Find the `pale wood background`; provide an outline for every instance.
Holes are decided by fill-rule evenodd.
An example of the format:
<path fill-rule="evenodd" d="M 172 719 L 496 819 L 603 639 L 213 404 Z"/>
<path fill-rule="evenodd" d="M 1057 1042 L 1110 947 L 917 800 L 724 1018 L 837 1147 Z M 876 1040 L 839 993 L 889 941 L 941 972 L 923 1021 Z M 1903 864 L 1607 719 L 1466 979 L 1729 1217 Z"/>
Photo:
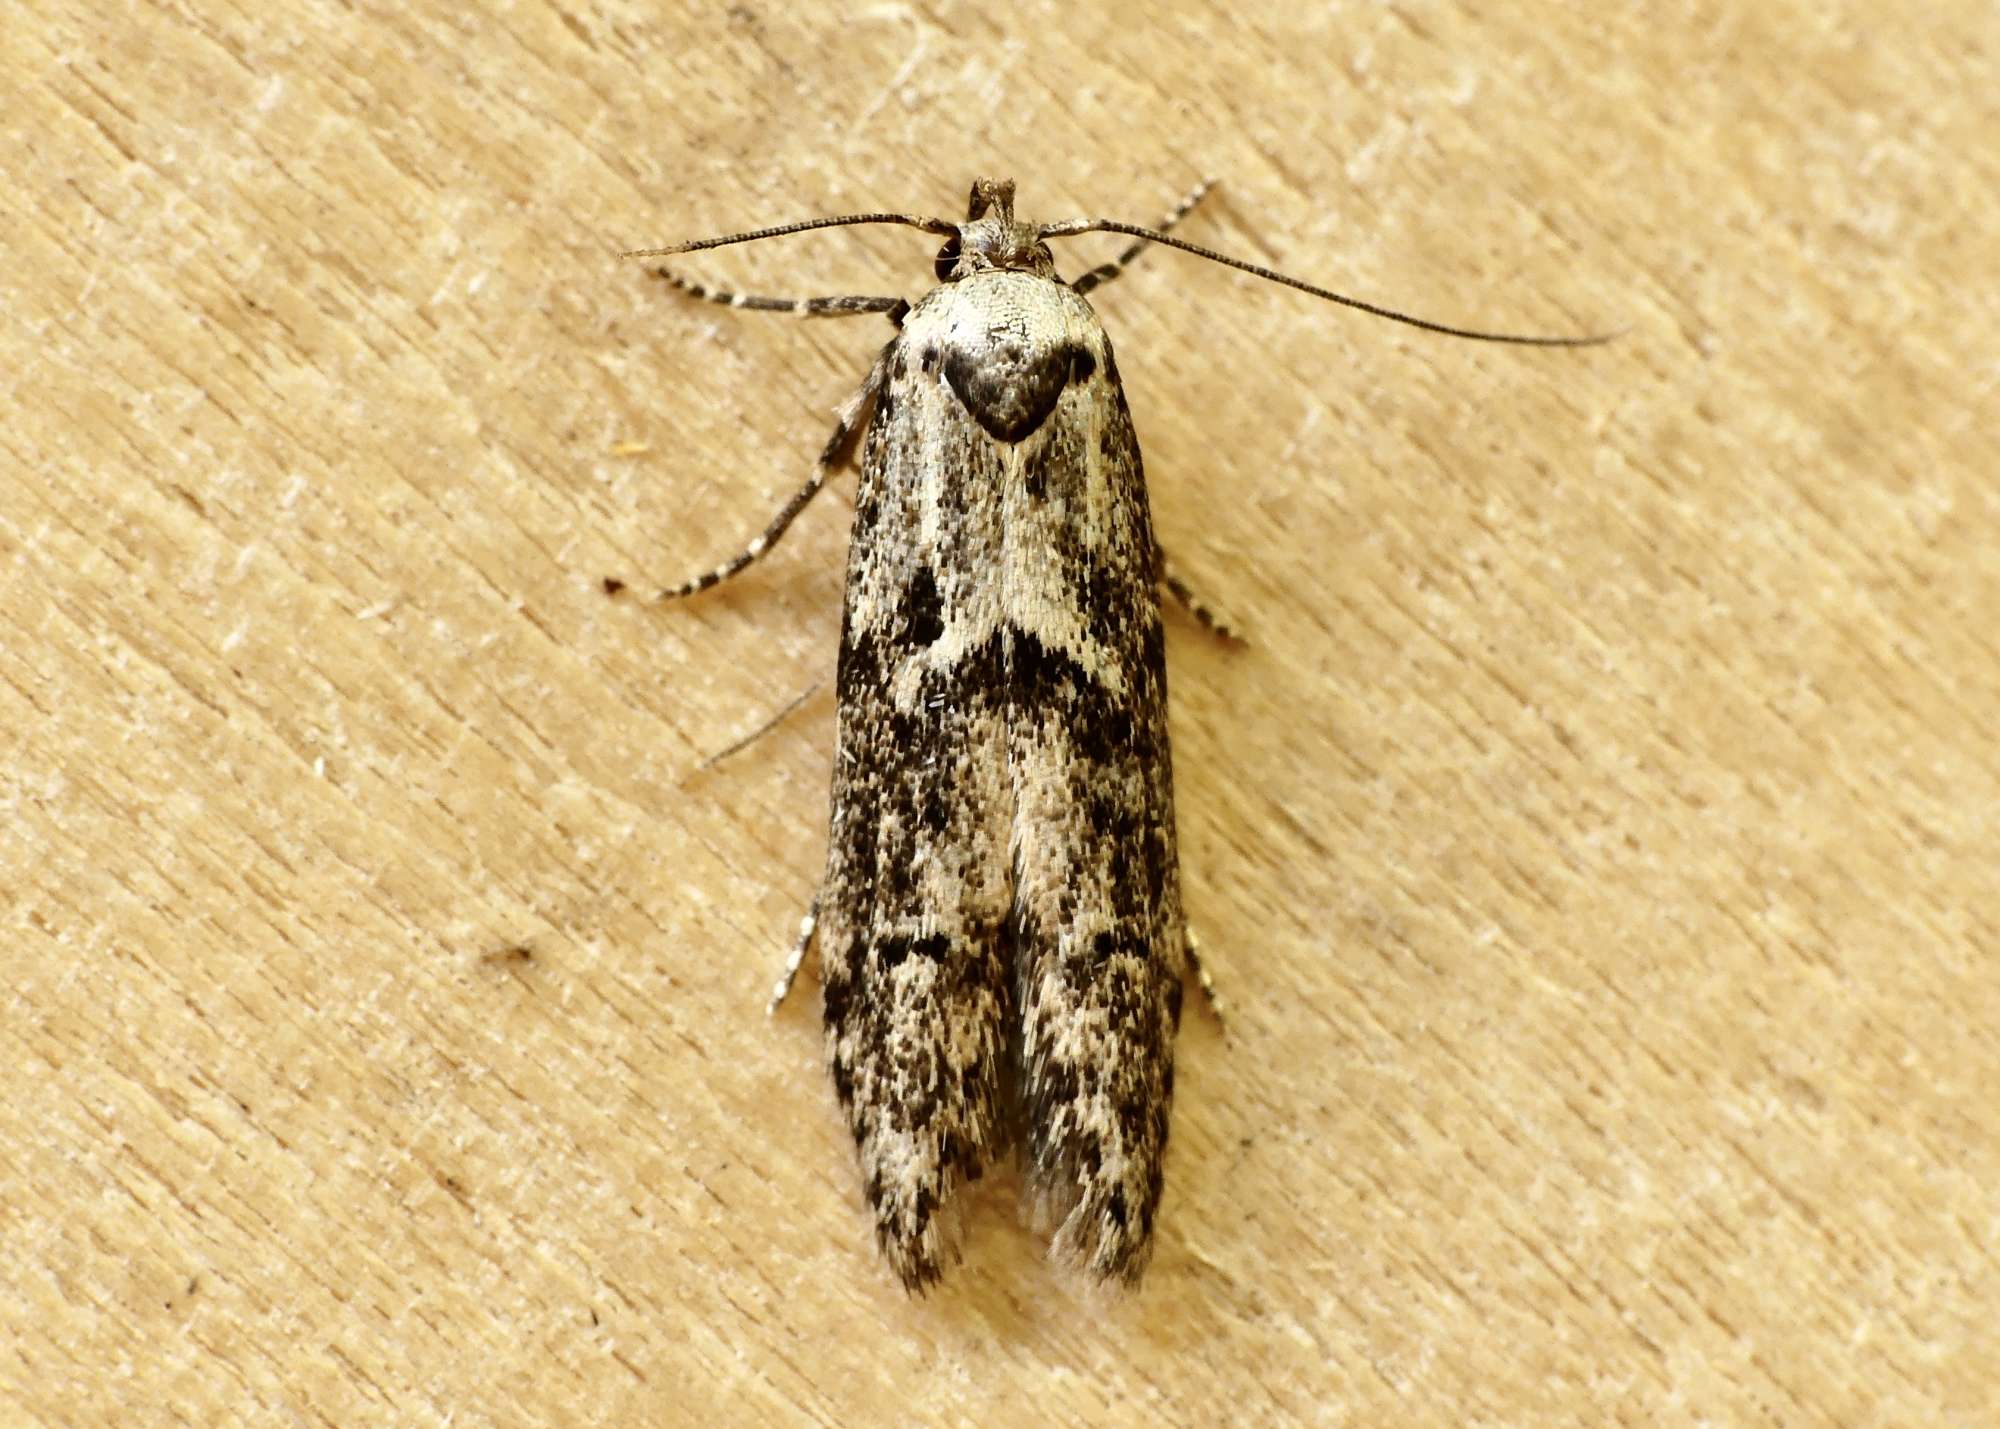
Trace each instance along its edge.
<path fill-rule="evenodd" d="M 6 25 L 0 435 L 0 886 L 6 894 L 0 1028 L 0 1398 L 8 1422 L 444 1424 L 751 1422 L 1993 1423 L 2000 1414 L 2000 752 L 2000 339 L 2000 23 L 1989 0 L 1891 6 L 1157 5 L 875 4 L 803 19 L 785 8 L 418 4 L 35 6 Z M 1192 580 L 1252 633 L 1241 652 L 1172 626 L 1176 768 L 1189 899 L 1235 1013 L 1228 1039 L 1190 1002 L 1160 1254 L 1136 1300 L 1097 1301 L 1062 1283 L 1015 1221 L 1011 1177 L 980 1189 L 967 1265 L 928 1301 L 909 1302 L 875 1260 L 820 1058 L 813 985 L 770 1024 L 760 1003 L 820 866 L 833 709 L 825 686 L 767 736 L 708 771 L 701 763 L 831 673 L 849 487 L 821 502 L 753 577 L 670 612 L 608 603 L 599 576 L 678 577 L 736 548 L 801 476 L 885 325 L 769 318 L 677 303 L 615 249 L 828 212 L 902 206 L 955 215 L 975 172 L 1016 174 L 1027 213 L 1151 219 L 1203 173 L 1224 179 L 1190 237 L 1454 322 L 1626 335 L 1589 353 L 1483 348 L 1373 322 L 1183 256 L 1154 254 L 1101 298 L 1146 445 L 1159 526 Z M 701 275 L 780 292 L 922 291 L 932 241 L 881 229 L 709 254 Z M 1117 245 L 1073 242 L 1072 273 Z"/>

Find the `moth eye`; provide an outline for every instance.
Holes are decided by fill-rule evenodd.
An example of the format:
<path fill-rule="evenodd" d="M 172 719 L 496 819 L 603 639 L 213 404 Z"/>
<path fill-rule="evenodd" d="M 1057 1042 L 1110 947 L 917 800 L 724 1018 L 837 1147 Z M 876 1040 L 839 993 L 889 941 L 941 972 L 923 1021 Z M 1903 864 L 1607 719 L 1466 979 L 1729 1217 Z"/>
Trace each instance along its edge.
<path fill-rule="evenodd" d="M 1092 354 L 1085 348 L 1079 347 L 1072 351 L 1070 363 L 1070 382 L 1081 383 L 1088 380 L 1095 371 L 1096 362 Z"/>
<path fill-rule="evenodd" d="M 960 238 L 954 234 L 940 249 L 936 259 L 935 268 L 936 276 L 940 282 L 949 281 L 960 254 Z"/>

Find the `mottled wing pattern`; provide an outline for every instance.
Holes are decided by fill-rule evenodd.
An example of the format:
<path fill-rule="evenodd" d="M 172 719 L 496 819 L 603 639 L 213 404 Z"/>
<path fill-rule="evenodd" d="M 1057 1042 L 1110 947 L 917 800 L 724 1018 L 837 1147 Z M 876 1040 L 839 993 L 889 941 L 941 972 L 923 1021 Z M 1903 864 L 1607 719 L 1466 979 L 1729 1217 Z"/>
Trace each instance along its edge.
<path fill-rule="evenodd" d="M 1072 339 L 1092 360 L 1072 362 L 1072 381 L 1043 430 L 1045 444 L 1022 443 L 1007 491 L 1008 742 L 1016 799 L 1012 849 L 1015 888 L 1012 933 L 1021 1034 L 1020 1087 L 1026 1126 L 1025 1154 L 1035 1223 L 1054 1232 L 1053 1255 L 1096 1278 L 1136 1281 L 1147 1263 L 1159 1200 L 1173 1081 L 1172 1047 L 1181 1007 L 1184 943 L 1167 732 L 1164 648 L 1156 582 L 1158 563 L 1136 441 L 1109 342 L 1081 299 L 1062 292 L 1077 310 Z"/>
<path fill-rule="evenodd" d="M 829 1056 L 835 1088 L 856 1141 L 863 1181 L 884 1255 L 912 1289 L 934 1282 L 959 1245 L 955 1194 L 1007 1139 L 1003 1080 L 1013 1022 L 1013 980 L 1001 946 L 1012 899 L 1008 846 L 1013 799 L 1004 753 L 1005 690 L 994 644 L 1000 621 L 1001 451 L 990 443 L 960 444 L 938 422 L 939 402 L 908 400 L 916 354 L 906 332 L 890 356 L 890 379 L 878 397 L 863 453 L 837 677 L 839 711 L 828 860 L 819 930 Z"/>
<path fill-rule="evenodd" d="M 979 302 L 943 288 L 913 309 L 894 348 L 863 453 L 839 672 L 840 719 L 820 938 L 830 1059 L 885 1254 L 909 1286 L 929 1284 L 956 1250 L 955 1191 L 982 1171 L 1021 1114 L 1032 1204 L 1059 1257 L 1100 1278 L 1135 1279 L 1144 1267 L 1160 1191 L 1183 960 L 1154 543 L 1134 437 L 1105 334 L 1082 298 L 1048 281 L 997 272 L 979 277 Z"/>

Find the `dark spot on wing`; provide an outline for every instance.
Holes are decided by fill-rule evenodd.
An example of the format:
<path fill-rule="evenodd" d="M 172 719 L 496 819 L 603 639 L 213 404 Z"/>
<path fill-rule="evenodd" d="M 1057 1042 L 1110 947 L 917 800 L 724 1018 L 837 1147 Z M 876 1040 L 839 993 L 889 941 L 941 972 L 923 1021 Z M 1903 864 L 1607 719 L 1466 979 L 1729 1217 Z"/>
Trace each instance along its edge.
<path fill-rule="evenodd" d="M 1128 1215 L 1126 1198 L 1122 1187 L 1114 1187 L 1106 1202 L 1105 1210 L 1108 1216 L 1121 1230 L 1126 1227 Z"/>
<path fill-rule="evenodd" d="M 1015 443 L 1037 431 L 1053 410 L 1070 377 L 1074 349 L 1066 347 L 1031 347 L 1008 335 L 988 347 L 952 349 L 945 358 L 944 375 L 961 402 L 987 433 L 999 441 Z"/>
<path fill-rule="evenodd" d="M 919 568 L 911 579 L 903 600 L 901 615 L 905 640 L 910 646 L 928 647 L 942 635 L 944 628 L 939 590 L 934 573 L 927 565 Z"/>

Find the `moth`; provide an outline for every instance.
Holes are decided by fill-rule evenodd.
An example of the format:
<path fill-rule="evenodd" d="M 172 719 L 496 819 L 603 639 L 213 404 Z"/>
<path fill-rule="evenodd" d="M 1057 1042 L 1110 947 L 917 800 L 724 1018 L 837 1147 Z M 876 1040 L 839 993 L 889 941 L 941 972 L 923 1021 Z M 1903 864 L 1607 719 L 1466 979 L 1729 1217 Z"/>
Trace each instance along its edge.
<path fill-rule="evenodd" d="M 659 275 L 693 297 L 739 307 L 814 315 L 887 313 L 898 328 L 847 405 L 810 478 L 753 542 L 728 562 L 655 598 L 691 596 L 740 571 L 770 549 L 864 432 L 836 678 L 838 722 L 826 872 L 771 1004 L 780 1002 L 809 947 L 819 947 L 827 1054 L 882 1252 L 907 1288 L 922 1291 L 960 1254 L 959 1193 L 1012 1144 L 1020 1149 L 1029 1221 L 1051 1239 L 1051 1256 L 1093 1280 L 1135 1284 L 1148 1264 L 1161 1197 L 1184 976 L 1194 958 L 1180 898 L 1160 587 L 1215 624 L 1166 565 L 1152 528 L 1139 448 L 1110 340 L 1086 297 L 1152 243 L 1169 245 L 1364 311 L 1461 337 L 1564 345 L 1598 340 L 1479 333 L 1407 317 L 1166 236 L 1207 184 L 1152 230 L 1103 219 L 1030 224 L 1015 219 L 1013 181 L 978 178 L 963 223 L 890 212 L 824 218 L 628 254 L 659 257 L 844 224 L 899 223 L 942 236 L 932 289 L 913 305 L 895 297 L 760 298 L 710 289 L 660 268 Z M 1064 283 L 1046 241 L 1097 230 L 1139 239 L 1116 259 Z"/>

